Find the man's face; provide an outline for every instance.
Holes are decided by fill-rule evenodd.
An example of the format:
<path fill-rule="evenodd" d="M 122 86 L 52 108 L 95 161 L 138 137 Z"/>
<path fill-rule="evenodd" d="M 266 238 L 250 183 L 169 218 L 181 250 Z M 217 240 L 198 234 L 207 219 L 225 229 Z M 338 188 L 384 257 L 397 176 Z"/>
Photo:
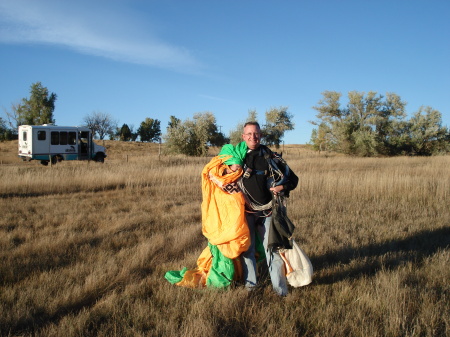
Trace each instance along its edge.
<path fill-rule="evenodd" d="M 258 148 L 260 144 L 261 134 L 260 129 L 255 125 L 248 125 L 244 128 L 242 136 L 243 139 L 246 143 L 249 149 L 253 150 Z"/>

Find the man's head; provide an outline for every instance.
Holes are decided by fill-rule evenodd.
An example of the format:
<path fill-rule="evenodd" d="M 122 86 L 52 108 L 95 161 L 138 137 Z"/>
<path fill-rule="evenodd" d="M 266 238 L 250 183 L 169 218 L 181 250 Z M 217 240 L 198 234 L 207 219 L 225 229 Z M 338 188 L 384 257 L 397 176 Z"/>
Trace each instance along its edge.
<path fill-rule="evenodd" d="M 261 138 L 261 132 L 259 124 L 256 122 L 246 122 L 244 126 L 243 131 L 242 138 L 245 142 L 246 143 L 248 148 L 252 150 L 256 149 L 259 147 Z"/>

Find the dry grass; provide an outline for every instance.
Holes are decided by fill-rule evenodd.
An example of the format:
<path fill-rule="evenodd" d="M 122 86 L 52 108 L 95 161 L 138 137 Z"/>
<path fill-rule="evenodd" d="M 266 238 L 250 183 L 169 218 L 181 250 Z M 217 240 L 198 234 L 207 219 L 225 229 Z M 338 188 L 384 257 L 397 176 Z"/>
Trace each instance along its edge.
<path fill-rule="evenodd" d="M 200 225 L 200 171 L 209 159 L 159 156 L 159 145 L 107 142 L 108 156 L 104 164 L 81 162 L 63 162 L 52 167 L 19 161 L 16 156 L 17 142 L 0 143 L 0 299 L 0 335 L 7 336 L 370 336 L 447 336 L 450 325 L 449 295 L 450 261 L 450 157 L 365 159 L 316 154 L 303 147 L 285 146 L 285 158 L 300 177 L 300 186 L 290 196 L 288 213 L 297 226 L 295 234 L 297 240 L 310 257 L 315 268 L 314 282 L 307 287 L 290 290 L 288 297 L 282 300 L 272 293 L 269 282 L 252 294 L 239 287 L 224 291 L 183 289 L 170 284 L 163 278 L 166 271 L 195 266 L 195 261 L 206 244 Z"/>

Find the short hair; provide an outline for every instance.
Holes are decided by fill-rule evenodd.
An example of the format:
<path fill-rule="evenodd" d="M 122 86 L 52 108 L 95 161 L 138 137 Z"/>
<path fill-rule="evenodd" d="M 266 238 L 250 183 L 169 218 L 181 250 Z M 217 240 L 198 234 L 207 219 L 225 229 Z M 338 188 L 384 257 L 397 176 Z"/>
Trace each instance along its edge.
<path fill-rule="evenodd" d="M 246 122 L 243 127 L 244 128 L 249 125 L 253 125 L 257 127 L 261 130 L 261 128 L 258 122 L 254 121 L 248 121 L 250 122 Z"/>

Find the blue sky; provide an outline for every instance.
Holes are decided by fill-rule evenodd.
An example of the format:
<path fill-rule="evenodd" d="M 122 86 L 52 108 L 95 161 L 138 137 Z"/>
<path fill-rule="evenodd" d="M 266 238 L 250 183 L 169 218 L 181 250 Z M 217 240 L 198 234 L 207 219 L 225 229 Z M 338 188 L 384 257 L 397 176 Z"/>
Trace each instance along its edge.
<path fill-rule="evenodd" d="M 213 112 L 221 129 L 226 135 L 248 116 L 248 110 L 256 110 L 261 124 L 268 109 L 286 105 L 294 116 L 295 130 L 287 132 L 284 139 L 286 144 L 303 144 L 309 141 L 316 113 L 313 108 L 326 90 L 339 91 L 345 98 L 349 91 L 396 93 L 407 103 L 407 111 L 410 116 L 424 104 L 442 112 L 444 125 L 450 126 L 450 0 L 377 0 L 258 1 L 104 0 L 0 0 L 0 115 L 29 94 L 30 85 L 38 81 L 58 95 L 54 116 L 58 125 L 81 125 L 84 116 L 94 111 L 108 112 L 117 120 L 120 126 L 124 123 L 137 127 L 147 117 L 159 119 L 164 134 L 171 114 L 184 121 L 198 112 Z"/>

